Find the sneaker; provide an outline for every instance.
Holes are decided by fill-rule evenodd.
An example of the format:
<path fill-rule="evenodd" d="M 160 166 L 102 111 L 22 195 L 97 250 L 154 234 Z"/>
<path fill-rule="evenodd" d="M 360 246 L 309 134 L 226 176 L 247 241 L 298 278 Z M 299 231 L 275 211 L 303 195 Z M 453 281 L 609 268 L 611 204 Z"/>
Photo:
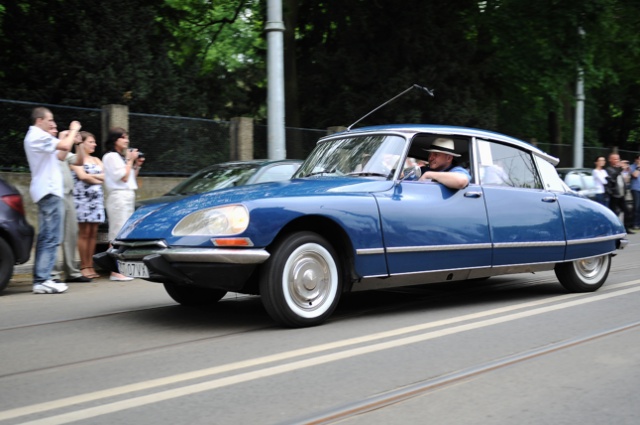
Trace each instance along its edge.
<path fill-rule="evenodd" d="M 33 287 L 33 293 L 38 294 L 50 294 L 61 293 L 65 292 L 68 288 L 67 284 L 61 283 L 57 283 L 51 280 L 46 281 L 39 284 L 35 284 Z"/>

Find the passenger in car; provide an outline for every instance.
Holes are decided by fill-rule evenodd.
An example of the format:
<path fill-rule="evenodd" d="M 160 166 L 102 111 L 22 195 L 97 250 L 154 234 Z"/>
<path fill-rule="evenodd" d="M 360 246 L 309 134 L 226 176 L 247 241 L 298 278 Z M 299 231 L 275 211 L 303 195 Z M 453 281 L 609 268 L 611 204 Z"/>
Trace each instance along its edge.
<path fill-rule="evenodd" d="M 455 152 L 454 143 L 452 139 L 444 138 L 437 138 L 426 151 L 430 153 L 428 161 L 428 168 L 422 174 L 419 181 L 435 181 L 451 189 L 462 189 L 468 186 L 471 179 L 469 172 L 464 168 L 454 163 L 454 157 L 460 157 L 461 155 Z"/>

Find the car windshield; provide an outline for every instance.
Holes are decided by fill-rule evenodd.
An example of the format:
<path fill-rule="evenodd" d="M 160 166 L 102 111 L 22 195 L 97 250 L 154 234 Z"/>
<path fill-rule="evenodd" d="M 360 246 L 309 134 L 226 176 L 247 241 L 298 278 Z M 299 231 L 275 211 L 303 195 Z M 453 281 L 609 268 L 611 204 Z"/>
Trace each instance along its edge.
<path fill-rule="evenodd" d="M 193 175 L 172 189 L 167 195 L 184 195 L 201 193 L 245 184 L 248 179 L 258 170 L 260 164 L 229 164 L 210 167 L 202 170 Z"/>
<path fill-rule="evenodd" d="M 327 175 L 376 176 L 388 178 L 392 177 L 405 150 L 406 140 L 402 137 L 395 135 L 370 135 L 364 136 L 349 137 L 334 139 L 319 143 L 296 173 L 293 178 Z"/>

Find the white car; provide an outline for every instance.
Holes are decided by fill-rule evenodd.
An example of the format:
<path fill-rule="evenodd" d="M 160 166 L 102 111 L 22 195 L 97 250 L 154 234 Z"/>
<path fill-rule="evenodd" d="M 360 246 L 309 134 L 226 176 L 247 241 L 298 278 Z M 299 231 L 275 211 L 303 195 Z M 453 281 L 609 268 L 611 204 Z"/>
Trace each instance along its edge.
<path fill-rule="evenodd" d="M 570 188 L 581 195 L 594 200 L 597 191 L 592 174 L 592 170 L 588 168 L 557 168 L 558 174 Z"/>

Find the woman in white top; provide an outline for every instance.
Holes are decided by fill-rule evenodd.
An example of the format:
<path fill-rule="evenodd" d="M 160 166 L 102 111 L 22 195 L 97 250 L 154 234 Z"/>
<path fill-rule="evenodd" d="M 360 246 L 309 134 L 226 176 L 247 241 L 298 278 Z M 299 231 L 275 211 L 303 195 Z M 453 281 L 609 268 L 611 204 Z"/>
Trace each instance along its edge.
<path fill-rule="evenodd" d="M 145 158 L 139 157 L 137 149 L 129 149 L 129 140 L 127 131 L 119 127 L 110 129 L 106 142 L 106 148 L 107 152 L 102 159 L 104 170 L 105 201 L 109 226 L 109 240 L 113 241 L 126 221 L 134 213 L 135 193 L 137 186 L 136 178 Z M 112 272 L 109 280 L 123 281 L 133 280 L 119 273 Z"/>
<path fill-rule="evenodd" d="M 604 156 L 598 156 L 594 163 L 595 167 L 592 171 L 593 180 L 597 191 L 595 196 L 595 200 L 603 205 L 608 206 L 608 197 L 605 189 L 607 185 L 608 181 L 607 182 L 608 173 L 604 168 L 606 165 L 606 160 Z"/>

